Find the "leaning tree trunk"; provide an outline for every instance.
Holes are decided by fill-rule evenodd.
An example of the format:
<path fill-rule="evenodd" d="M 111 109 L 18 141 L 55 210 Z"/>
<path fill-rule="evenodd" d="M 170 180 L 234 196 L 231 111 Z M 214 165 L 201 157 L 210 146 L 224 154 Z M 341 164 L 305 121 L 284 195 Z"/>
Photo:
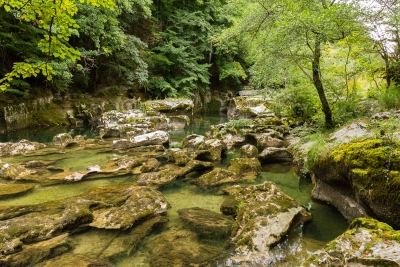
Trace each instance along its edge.
<path fill-rule="evenodd" d="M 313 58 L 312 65 L 312 73 L 313 83 L 318 93 L 320 101 L 322 105 L 322 109 L 325 116 L 325 124 L 326 128 L 331 128 L 333 127 L 333 123 L 332 114 L 329 104 L 326 98 L 323 85 L 321 80 L 320 67 L 321 47 L 321 43 L 320 36 L 317 35 L 315 41 L 315 45 Z"/>

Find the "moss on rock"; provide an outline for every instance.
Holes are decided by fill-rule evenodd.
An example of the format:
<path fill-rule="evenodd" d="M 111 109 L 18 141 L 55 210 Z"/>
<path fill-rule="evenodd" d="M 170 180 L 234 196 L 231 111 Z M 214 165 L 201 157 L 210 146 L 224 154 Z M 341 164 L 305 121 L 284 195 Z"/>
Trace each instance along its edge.
<path fill-rule="evenodd" d="M 339 191 L 341 187 L 352 191 L 353 198 L 357 200 L 359 204 L 367 210 L 372 210 L 371 215 L 375 215 L 379 219 L 388 223 L 396 227 L 400 227 L 400 211 L 398 208 L 400 204 L 400 153 L 398 152 L 399 146 L 386 140 L 372 139 L 340 145 L 325 157 L 316 162 L 311 168 L 317 178 L 326 183 L 335 186 Z"/>

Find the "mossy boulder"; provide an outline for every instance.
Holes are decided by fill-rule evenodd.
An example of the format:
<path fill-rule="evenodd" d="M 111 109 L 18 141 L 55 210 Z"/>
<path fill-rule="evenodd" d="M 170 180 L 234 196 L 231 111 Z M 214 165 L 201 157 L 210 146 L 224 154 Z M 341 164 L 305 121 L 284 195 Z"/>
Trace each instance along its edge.
<path fill-rule="evenodd" d="M 28 179 L 32 172 L 31 170 L 26 168 L 22 165 L 18 164 L 6 163 L 0 163 L 0 178 L 7 180 L 28 180 Z"/>
<path fill-rule="evenodd" d="M 315 198 L 327 201 L 336 206 L 349 221 L 356 217 L 370 215 L 395 227 L 400 229 L 400 200 L 399 196 L 400 188 L 400 155 L 398 151 L 398 146 L 385 140 L 372 139 L 340 145 L 332 150 L 329 154 L 317 161 L 311 166 L 311 170 L 314 176 L 315 186 L 311 195 Z M 338 194 L 344 196 L 341 198 L 337 199 Z"/>
<path fill-rule="evenodd" d="M 214 168 L 213 170 L 207 173 L 202 175 L 198 178 L 194 180 L 193 179 L 193 183 L 200 187 L 205 188 L 209 188 L 225 184 L 234 183 L 239 182 L 240 180 L 238 176 L 233 172 L 225 169 L 219 168 Z"/>
<path fill-rule="evenodd" d="M 229 161 L 227 167 L 228 165 L 228 170 L 234 173 L 239 177 L 244 180 L 251 180 L 256 179 L 259 174 L 261 171 L 261 165 L 258 159 L 256 158 L 236 158 Z"/>
<path fill-rule="evenodd" d="M 163 100 L 158 100 L 148 101 L 144 103 L 145 105 L 146 114 L 151 116 L 163 114 L 172 115 L 186 115 L 192 117 L 193 113 L 194 105 L 193 101 L 188 99 L 165 99 Z"/>
<path fill-rule="evenodd" d="M 394 266 L 400 266 L 400 231 L 394 231 L 393 228 L 386 224 L 370 218 L 356 218 L 351 224 L 346 232 L 327 244 L 323 250 L 318 250 L 308 257 L 309 258 L 300 265 L 303 267 L 326 266 L 328 267 L 339 266 Z"/>
<path fill-rule="evenodd" d="M 271 246 L 279 242 L 286 234 L 292 226 L 302 221 L 306 221 L 311 219 L 311 215 L 306 208 L 293 199 L 286 195 L 272 182 L 264 182 L 263 184 L 245 187 L 241 186 L 235 186 L 225 189 L 234 201 L 230 202 L 237 207 L 232 208 L 237 211 L 236 220 L 232 230 L 231 241 L 235 247 L 235 251 L 228 261 L 238 264 L 238 266 L 269 266 L 272 262 L 272 257 L 269 256 Z"/>
<path fill-rule="evenodd" d="M 169 156 L 169 161 L 175 162 L 176 165 L 181 166 L 185 166 L 190 160 L 190 158 L 187 154 L 187 152 L 181 149 L 177 149 L 173 148 L 174 149 L 169 149 L 167 152 Z"/>
<path fill-rule="evenodd" d="M 190 208 L 182 209 L 178 210 L 179 217 L 194 231 L 200 236 L 207 237 L 227 237 L 230 235 L 232 227 L 234 221 L 231 217 L 227 216 L 211 211 L 203 209 L 196 207 Z"/>
<path fill-rule="evenodd" d="M 252 158 L 257 156 L 258 155 L 258 151 L 257 147 L 253 145 L 248 144 L 243 146 L 240 149 L 240 154 L 242 158 Z"/>

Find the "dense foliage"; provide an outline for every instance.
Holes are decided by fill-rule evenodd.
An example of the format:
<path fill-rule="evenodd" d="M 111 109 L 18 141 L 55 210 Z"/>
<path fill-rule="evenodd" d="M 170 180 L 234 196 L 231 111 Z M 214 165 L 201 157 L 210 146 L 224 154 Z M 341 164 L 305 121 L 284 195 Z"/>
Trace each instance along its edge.
<path fill-rule="evenodd" d="M 102 1 L 92 0 L 64 0 L 42 1 L 0 0 L 0 49 L 2 57 L 0 64 L 0 89 L 23 94 L 45 86 L 56 91 L 73 91 L 93 93 L 96 89 L 122 85 L 144 90 L 153 98 L 172 96 L 191 96 L 196 92 L 213 88 L 241 89 L 245 85 L 277 100 L 272 108 L 283 116 L 298 117 L 300 121 L 314 123 L 321 121 L 329 128 L 358 115 L 360 99 L 367 97 L 379 98 L 386 107 L 400 106 L 399 86 L 400 82 L 400 4 L 398 0 L 349 1 L 309 0 L 294 1 L 290 0 L 193 0 L 133 0 Z"/>
<path fill-rule="evenodd" d="M 238 86 L 246 75 L 239 61 L 244 62 L 237 52 L 233 53 L 213 46 L 211 37 L 230 25 L 222 14 L 225 3 L 219 0 L 195 1 L 190 2 L 165 0 L 158 1 L 142 0 L 94 1 L 96 0 L 66 1 L 55 0 L 50 2 L 38 0 L 30 1 L 4 1 L 0 2 L 0 16 L 2 20 L 0 49 L 4 58 L 0 64 L 1 90 L 18 92 L 31 87 L 49 87 L 55 90 L 76 90 L 84 92 L 91 92 L 99 86 L 126 85 L 135 88 L 146 88 L 154 97 L 173 96 L 191 96 L 193 91 L 209 89 L 212 78 L 218 83 L 222 80 L 228 80 L 229 85 Z"/>

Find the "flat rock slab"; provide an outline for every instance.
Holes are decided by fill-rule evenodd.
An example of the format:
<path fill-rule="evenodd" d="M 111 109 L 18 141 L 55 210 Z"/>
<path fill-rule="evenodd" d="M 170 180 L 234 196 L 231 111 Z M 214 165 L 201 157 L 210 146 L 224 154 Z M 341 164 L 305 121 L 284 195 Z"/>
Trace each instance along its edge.
<path fill-rule="evenodd" d="M 271 262 L 271 257 L 269 256 L 270 248 L 273 244 L 278 243 L 294 224 L 311 219 L 311 214 L 307 212 L 306 208 L 293 199 L 286 195 L 272 182 L 266 182 L 262 184 L 245 187 L 235 186 L 225 189 L 236 202 L 232 201 L 237 212 L 236 220 L 233 227 L 231 240 L 235 247 L 234 253 L 228 261 L 233 262 L 239 266 L 269 266 Z"/>
<path fill-rule="evenodd" d="M 231 217 L 227 216 L 211 211 L 203 209 L 196 207 L 192 208 L 182 209 L 178 210 L 179 216 L 190 228 L 201 236 L 210 237 L 226 237 L 231 234 L 232 226 L 234 221 Z"/>
<path fill-rule="evenodd" d="M 0 199 L 8 198 L 20 195 L 26 193 L 35 187 L 36 184 L 30 183 L 28 184 L 0 184 Z"/>
<path fill-rule="evenodd" d="M 52 257 L 57 256 L 70 250 L 71 248 L 68 242 L 68 238 L 69 234 L 64 234 L 53 238 L 40 242 L 32 244 L 24 245 L 19 253 L 3 256 L 5 257 L 0 258 L 0 266 L 7 266 L 11 267 L 22 266 L 33 266 L 38 263 L 46 259 L 51 255 Z"/>
<path fill-rule="evenodd" d="M 186 175 L 192 172 L 206 170 L 210 169 L 214 167 L 213 163 L 209 162 L 205 162 L 196 160 L 192 160 L 187 163 L 185 167 L 179 167 L 175 165 L 172 167 L 156 172 L 142 173 L 139 177 L 137 183 L 141 185 L 154 185 L 159 186 L 168 184 L 176 180 L 185 178 Z"/>

